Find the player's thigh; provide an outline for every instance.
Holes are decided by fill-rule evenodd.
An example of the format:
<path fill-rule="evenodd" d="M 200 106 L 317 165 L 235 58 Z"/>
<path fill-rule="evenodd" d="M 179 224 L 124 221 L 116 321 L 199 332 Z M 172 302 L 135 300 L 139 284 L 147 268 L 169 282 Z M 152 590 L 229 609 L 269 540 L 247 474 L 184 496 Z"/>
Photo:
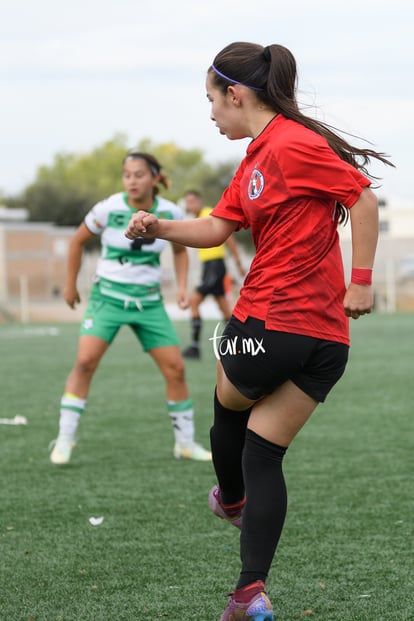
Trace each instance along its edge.
<path fill-rule="evenodd" d="M 249 419 L 248 428 L 271 442 L 284 446 L 288 446 L 296 435 L 305 424 L 319 403 L 303 391 L 290 380 L 288 380 L 277 388 L 273 393 L 258 401 L 253 407 Z"/>
<path fill-rule="evenodd" d="M 226 374 L 220 361 L 217 361 L 217 384 L 216 388 L 217 392 L 217 397 L 220 403 L 226 408 L 237 411 L 241 411 L 245 410 L 255 403 L 256 399 L 250 399 L 243 395 L 238 389 L 230 380 Z"/>
<path fill-rule="evenodd" d="M 90 335 L 84 335 L 79 337 L 77 355 L 77 363 L 83 366 L 92 366 L 96 367 L 102 357 L 110 345 L 107 341 L 99 337 Z"/>

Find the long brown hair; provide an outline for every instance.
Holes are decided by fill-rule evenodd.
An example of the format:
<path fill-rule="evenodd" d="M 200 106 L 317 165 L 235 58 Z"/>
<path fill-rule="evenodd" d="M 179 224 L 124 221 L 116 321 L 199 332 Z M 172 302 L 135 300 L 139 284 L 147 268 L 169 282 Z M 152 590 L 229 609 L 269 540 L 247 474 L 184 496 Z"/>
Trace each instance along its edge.
<path fill-rule="evenodd" d="M 217 54 L 209 71 L 213 84 L 225 94 L 231 84 L 238 83 L 251 88 L 258 100 L 276 112 L 303 125 L 324 137 L 329 145 L 338 156 L 359 170 L 369 178 L 373 180 L 378 178 L 370 174 L 367 168 L 372 158 L 376 159 L 387 165 L 394 166 L 389 160 L 387 155 L 368 148 L 357 148 L 338 135 L 337 129 L 325 123 L 307 116 L 300 111 L 296 96 L 298 78 L 295 58 L 287 48 L 281 45 L 275 44 L 264 47 L 258 44 L 243 42 L 236 42 L 227 46 Z M 342 204 L 337 203 L 338 222 L 346 222 L 348 212 Z"/>

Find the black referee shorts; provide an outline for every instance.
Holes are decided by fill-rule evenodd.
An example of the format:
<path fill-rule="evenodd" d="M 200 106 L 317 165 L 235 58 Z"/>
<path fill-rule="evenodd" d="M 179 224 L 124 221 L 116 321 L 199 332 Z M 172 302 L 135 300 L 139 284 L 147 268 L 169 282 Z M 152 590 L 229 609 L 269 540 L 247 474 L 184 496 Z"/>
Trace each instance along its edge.
<path fill-rule="evenodd" d="M 223 259 L 213 259 L 203 263 L 201 282 L 196 289 L 201 295 L 205 296 L 209 295 L 218 296 L 222 296 L 225 294 L 224 285 L 224 279 L 226 272 L 226 267 Z"/>
<path fill-rule="evenodd" d="M 264 321 L 249 317 L 244 324 L 232 316 L 221 337 L 214 339 L 214 348 L 221 361 L 224 370 L 231 383 L 248 399 L 256 400 L 271 393 L 279 386 L 289 379 L 308 395 L 319 402 L 323 402 L 330 391 L 343 374 L 347 363 L 349 350 L 348 345 L 307 336 L 276 331 L 266 329 Z"/>

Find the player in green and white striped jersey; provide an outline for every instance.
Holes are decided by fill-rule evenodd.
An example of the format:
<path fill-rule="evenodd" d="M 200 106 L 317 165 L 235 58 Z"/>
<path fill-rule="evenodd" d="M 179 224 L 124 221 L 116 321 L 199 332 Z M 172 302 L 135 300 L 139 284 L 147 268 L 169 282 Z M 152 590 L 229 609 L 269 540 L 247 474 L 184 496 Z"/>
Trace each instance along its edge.
<path fill-rule="evenodd" d="M 81 264 L 84 245 L 95 235 L 100 235 L 102 248 L 86 311 L 81 326 L 77 357 L 67 379 L 60 406 L 59 433 L 50 457 L 53 464 L 66 464 L 70 460 L 81 415 L 84 411 L 92 379 L 101 359 L 122 326 L 127 325 L 133 330 L 145 351 L 151 355 L 165 379 L 167 410 L 170 416 L 175 436 L 174 457 L 210 461 L 212 455 L 194 440 L 193 406 L 185 379 L 184 366 L 176 333 L 164 307 L 160 286 L 161 276 L 160 255 L 169 242 L 160 239 L 150 240 L 138 239 L 131 242 L 124 234 L 132 214 L 138 210 L 145 210 L 165 219 L 183 219 L 182 211 L 177 205 L 159 196 L 158 184 L 168 187 L 168 180 L 155 157 L 147 153 L 131 152 L 125 158 L 123 164 L 123 182 L 125 190 L 97 203 L 88 213 L 71 241 L 64 298 L 72 309 L 80 302 L 77 279 Z M 187 286 L 188 256 L 186 248 L 178 244 L 172 244 L 177 286 L 177 302 L 182 309 L 188 306 Z"/>

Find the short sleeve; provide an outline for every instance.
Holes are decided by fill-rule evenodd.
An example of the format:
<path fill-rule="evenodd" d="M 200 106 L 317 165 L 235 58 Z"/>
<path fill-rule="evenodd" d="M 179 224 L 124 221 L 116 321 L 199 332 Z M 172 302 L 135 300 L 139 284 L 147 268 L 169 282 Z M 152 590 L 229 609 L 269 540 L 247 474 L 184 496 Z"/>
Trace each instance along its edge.
<path fill-rule="evenodd" d="M 238 222 L 238 226 L 237 229 L 249 227 L 249 223 L 245 215 L 241 205 L 240 185 L 240 181 L 243 175 L 244 160 L 236 172 L 228 188 L 224 192 L 221 198 L 212 211 L 211 215 Z"/>
<path fill-rule="evenodd" d="M 108 216 L 108 208 L 107 210 L 108 199 L 104 199 L 106 200 L 101 201 L 94 205 L 90 211 L 86 215 L 84 219 L 84 223 L 91 233 L 96 235 L 100 235 L 107 226 Z"/>
<path fill-rule="evenodd" d="M 279 149 L 279 165 L 285 181 L 287 189 L 291 197 L 297 197 L 306 195 L 316 197 L 329 196 L 349 209 L 355 203 L 364 188 L 370 185 L 370 180 L 359 172 L 355 167 L 341 159 L 331 148 L 325 139 L 313 132 L 295 136 Z M 311 140 L 307 141 L 302 136 L 311 136 Z"/>

